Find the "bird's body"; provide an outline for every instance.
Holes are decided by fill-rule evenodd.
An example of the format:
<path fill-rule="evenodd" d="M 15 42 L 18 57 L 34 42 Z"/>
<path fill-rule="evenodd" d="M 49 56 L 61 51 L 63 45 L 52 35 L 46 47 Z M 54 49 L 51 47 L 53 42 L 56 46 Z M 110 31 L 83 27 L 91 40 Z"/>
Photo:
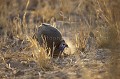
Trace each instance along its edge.
<path fill-rule="evenodd" d="M 55 56 L 59 56 L 63 51 L 66 46 L 67 48 L 67 45 L 63 39 L 61 33 L 55 28 L 48 24 L 41 24 L 43 25 L 39 27 L 38 30 L 37 34 L 36 34 L 38 41 L 40 45 L 44 45 L 45 46 L 46 44 L 47 48 L 51 49 L 49 50 L 51 53 L 51 57 L 52 55 Z"/>

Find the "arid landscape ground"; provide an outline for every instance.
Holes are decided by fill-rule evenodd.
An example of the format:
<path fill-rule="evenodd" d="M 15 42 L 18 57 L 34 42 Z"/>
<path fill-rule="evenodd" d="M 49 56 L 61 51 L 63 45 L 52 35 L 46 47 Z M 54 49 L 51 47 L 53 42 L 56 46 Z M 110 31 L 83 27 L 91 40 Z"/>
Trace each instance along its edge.
<path fill-rule="evenodd" d="M 120 79 L 120 4 L 120 0 L 0 0 L 0 79 Z M 64 52 L 68 55 L 60 58 L 56 58 L 50 57 L 46 54 L 46 49 L 40 46 L 34 37 L 35 32 L 36 34 L 37 28 L 43 23 L 47 23 L 58 29 L 69 46 L 69 48 L 66 48 Z"/>

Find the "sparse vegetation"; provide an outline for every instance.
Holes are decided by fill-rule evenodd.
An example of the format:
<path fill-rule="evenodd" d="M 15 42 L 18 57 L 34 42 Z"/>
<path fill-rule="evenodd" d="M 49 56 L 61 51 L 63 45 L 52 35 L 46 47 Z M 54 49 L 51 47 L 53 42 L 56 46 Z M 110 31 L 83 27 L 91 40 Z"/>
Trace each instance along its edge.
<path fill-rule="evenodd" d="M 58 78 L 59 79 L 120 79 L 120 53 L 119 55 L 120 49 L 120 4 L 120 0 L 113 0 L 115 1 L 109 0 L 67 0 L 0 0 L 0 79 L 27 79 L 31 78 L 35 79 L 37 78 L 46 79 L 50 79 L 50 78 L 54 79 Z M 45 23 L 49 23 L 58 29 L 68 42 L 69 48 L 63 51 L 70 56 L 59 58 L 53 58 L 48 56 L 46 52 L 46 48 L 41 47 L 38 43 L 33 37 L 41 23 Z"/>

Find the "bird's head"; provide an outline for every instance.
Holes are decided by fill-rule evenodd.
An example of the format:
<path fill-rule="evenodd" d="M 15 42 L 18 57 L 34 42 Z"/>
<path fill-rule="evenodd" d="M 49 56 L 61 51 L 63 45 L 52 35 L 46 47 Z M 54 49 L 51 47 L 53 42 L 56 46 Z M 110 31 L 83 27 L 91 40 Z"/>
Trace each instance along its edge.
<path fill-rule="evenodd" d="M 62 40 L 59 46 L 59 51 L 62 52 L 63 52 L 66 47 L 68 47 L 68 46 L 64 40 Z"/>

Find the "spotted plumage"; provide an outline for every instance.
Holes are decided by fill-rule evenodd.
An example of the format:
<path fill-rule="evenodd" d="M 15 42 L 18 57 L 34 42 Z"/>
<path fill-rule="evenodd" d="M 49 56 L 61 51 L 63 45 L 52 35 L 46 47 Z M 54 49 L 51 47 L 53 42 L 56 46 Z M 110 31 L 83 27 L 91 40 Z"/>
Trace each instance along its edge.
<path fill-rule="evenodd" d="M 50 51 L 51 52 L 51 56 L 55 57 L 59 57 L 57 56 L 62 55 L 60 54 L 64 51 L 65 47 L 68 47 L 68 45 L 66 44 L 64 39 L 63 39 L 61 34 L 58 29 L 55 28 L 48 24 L 42 24 L 38 29 L 38 31 L 36 35 L 38 41 L 41 46 L 45 45 L 44 46 L 46 45 L 48 50 L 49 49 L 51 49 L 46 51 L 49 52 Z"/>

